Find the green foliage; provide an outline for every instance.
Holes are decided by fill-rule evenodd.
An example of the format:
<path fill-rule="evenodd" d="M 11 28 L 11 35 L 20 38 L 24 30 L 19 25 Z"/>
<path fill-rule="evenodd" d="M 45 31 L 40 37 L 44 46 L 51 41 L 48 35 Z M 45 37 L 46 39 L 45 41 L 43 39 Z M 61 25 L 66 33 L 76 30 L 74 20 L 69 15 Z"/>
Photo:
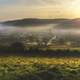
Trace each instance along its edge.
<path fill-rule="evenodd" d="M 10 56 L 8 57 L 0 57 L 0 80 L 80 80 L 80 59 L 78 58 L 66 58 L 68 57 L 64 58 L 46 58 L 42 57 L 44 58 L 38 57 L 19 57 L 15 56 L 11 57 Z"/>

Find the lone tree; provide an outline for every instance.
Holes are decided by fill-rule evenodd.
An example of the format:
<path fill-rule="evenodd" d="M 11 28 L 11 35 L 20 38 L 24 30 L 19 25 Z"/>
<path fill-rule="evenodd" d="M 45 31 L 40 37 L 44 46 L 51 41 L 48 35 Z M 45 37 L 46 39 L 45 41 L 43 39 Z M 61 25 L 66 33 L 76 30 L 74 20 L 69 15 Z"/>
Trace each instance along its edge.
<path fill-rule="evenodd" d="M 10 47 L 13 52 L 15 51 L 20 52 L 24 52 L 25 48 L 24 44 L 21 42 L 16 42 L 12 43 Z"/>

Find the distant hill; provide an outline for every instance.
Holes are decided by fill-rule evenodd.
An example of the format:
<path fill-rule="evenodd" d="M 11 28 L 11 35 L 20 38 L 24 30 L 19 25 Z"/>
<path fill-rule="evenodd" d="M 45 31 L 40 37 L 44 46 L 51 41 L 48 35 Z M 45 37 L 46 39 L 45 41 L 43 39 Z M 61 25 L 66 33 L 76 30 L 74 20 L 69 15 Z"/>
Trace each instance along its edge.
<path fill-rule="evenodd" d="M 56 26 L 56 28 L 61 29 L 71 29 L 69 28 L 73 29 L 71 28 L 78 29 L 79 28 L 80 30 L 80 18 L 76 19 L 78 18 L 75 19 L 64 21 Z"/>
<path fill-rule="evenodd" d="M 61 23 L 67 21 L 69 21 L 69 19 L 59 18 L 61 19 L 45 19 L 31 18 L 28 18 L 24 19 L 16 20 L 6 21 L 1 24 L 13 26 L 36 26 L 41 25 L 52 24 L 56 24 Z"/>

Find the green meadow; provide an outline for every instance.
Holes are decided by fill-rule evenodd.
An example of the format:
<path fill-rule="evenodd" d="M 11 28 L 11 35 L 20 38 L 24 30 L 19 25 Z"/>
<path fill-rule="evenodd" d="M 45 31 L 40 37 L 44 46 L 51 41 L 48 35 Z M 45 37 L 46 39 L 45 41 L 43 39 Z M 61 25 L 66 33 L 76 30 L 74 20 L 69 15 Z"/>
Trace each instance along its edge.
<path fill-rule="evenodd" d="M 80 80 L 80 58 L 74 57 L 52 57 L 54 58 L 46 57 L 26 57 L 22 56 L 24 57 L 20 56 L 1 56 L 0 59 L 0 80 Z"/>

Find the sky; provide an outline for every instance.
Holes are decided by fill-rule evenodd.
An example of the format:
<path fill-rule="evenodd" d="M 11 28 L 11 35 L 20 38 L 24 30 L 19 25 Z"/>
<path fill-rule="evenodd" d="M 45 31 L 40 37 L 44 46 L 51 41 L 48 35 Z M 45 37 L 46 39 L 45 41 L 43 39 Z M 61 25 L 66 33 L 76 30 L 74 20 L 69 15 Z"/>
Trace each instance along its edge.
<path fill-rule="evenodd" d="M 0 21 L 7 20 L 26 18 L 79 18 L 80 16 L 80 0 L 0 0 Z"/>

